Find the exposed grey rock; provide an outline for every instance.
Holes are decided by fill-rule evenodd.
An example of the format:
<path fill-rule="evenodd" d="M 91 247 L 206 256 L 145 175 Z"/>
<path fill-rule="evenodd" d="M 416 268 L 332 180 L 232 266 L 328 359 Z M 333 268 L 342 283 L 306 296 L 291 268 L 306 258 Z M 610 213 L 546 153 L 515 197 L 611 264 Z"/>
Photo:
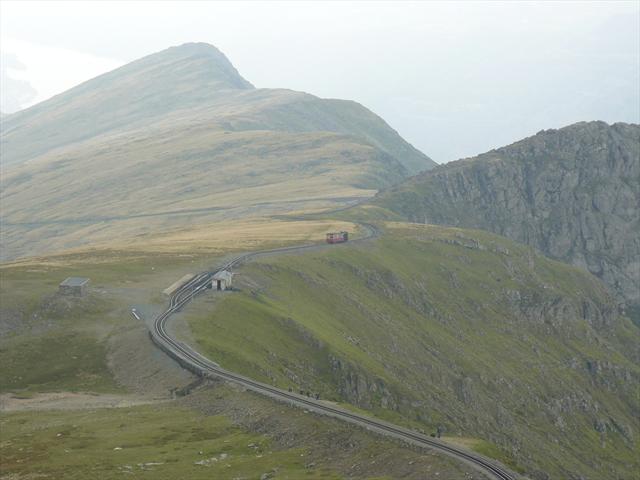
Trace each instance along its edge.
<path fill-rule="evenodd" d="M 547 130 L 509 146 L 480 155 L 474 158 L 450 163 L 415 177 L 379 196 L 375 201 L 415 222 L 462 226 L 489 230 L 537 248 L 549 256 L 586 269 L 604 281 L 622 302 L 636 310 L 640 303 L 640 125 L 619 123 L 610 126 L 603 122 L 582 122 L 557 130 Z"/>
<path fill-rule="evenodd" d="M 390 391 L 385 382 L 378 378 L 374 379 L 369 377 L 361 370 L 331 355 L 330 360 L 332 372 L 339 386 L 340 395 L 351 403 L 366 408 L 370 408 L 379 406 L 385 409 L 394 410 L 398 410 L 398 402 L 393 392 Z"/>

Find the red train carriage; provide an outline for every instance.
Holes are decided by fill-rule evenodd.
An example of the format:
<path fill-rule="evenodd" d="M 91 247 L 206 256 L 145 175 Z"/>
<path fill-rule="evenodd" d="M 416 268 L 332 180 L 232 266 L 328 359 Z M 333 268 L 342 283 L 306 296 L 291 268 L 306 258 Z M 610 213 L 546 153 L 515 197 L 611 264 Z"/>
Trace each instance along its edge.
<path fill-rule="evenodd" d="M 332 244 L 339 243 L 343 243 L 348 241 L 348 232 L 344 231 L 340 231 L 342 232 L 331 232 L 326 234 L 326 239 L 327 243 Z"/>

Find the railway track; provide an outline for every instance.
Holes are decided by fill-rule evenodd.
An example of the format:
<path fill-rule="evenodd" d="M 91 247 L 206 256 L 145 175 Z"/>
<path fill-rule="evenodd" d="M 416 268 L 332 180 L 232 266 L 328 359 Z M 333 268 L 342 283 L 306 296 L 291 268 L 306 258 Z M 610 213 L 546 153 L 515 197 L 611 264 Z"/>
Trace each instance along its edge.
<path fill-rule="evenodd" d="M 216 363 L 200 354 L 188 346 L 171 337 L 166 329 L 166 322 L 171 316 L 198 295 L 207 289 L 207 285 L 216 272 L 205 272 L 197 275 L 179 289 L 171 296 L 168 308 L 155 319 L 150 334 L 155 344 L 185 368 L 202 377 L 219 378 L 239 384 L 250 390 L 277 400 L 321 414 L 333 417 L 384 435 L 399 439 L 413 445 L 435 449 L 468 464 L 492 479 L 501 480 L 517 480 L 517 476 L 498 463 L 484 457 L 411 430 L 383 421 L 355 413 L 300 395 L 265 384 L 222 368 Z M 218 270 L 230 270 L 249 260 L 260 256 L 316 249 L 319 245 L 314 244 L 294 247 L 288 247 L 248 253 L 235 257 Z M 380 234 L 374 225 L 362 224 L 366 231 L 366 235 L 349 243 L 356 243 L 376 238 Z"/>

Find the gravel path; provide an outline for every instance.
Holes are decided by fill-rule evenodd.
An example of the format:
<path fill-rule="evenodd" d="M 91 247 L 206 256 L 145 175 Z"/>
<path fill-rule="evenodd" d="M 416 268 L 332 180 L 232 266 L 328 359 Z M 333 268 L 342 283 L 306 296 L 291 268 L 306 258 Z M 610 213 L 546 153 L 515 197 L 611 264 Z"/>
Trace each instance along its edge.
<path fill-rule="evenodd" d="M 120 408 L 166 401 L 166 399 L 159 399 L 134 395 L 71 393 L 73 392 L 56 392 L 54 393 L 45 393 L 35 394 L 31 397 L 27 398 L 16 396 L 12 394 L 0 394 L 0 412 L 6 413 L 11 412 L 45 410 L 72 410 L 102 408 Z"/>

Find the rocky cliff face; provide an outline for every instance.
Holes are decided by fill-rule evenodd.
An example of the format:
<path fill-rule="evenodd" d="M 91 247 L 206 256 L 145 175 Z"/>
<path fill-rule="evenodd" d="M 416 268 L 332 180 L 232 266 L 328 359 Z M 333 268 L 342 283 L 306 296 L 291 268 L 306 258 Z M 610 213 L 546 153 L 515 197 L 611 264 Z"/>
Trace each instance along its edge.
<path fill-rule="evenodd" d="M 483 154 L 475 158 L 453 162 L 416 177 L 378 196 L 375 202 L 401 214 L 413 222 L 453 225 L 486 229 L 535 247 L 550 256 L 584 268 L 603 280 L 628 307 L 633 316 L 637 318 L 640 301 L 640 125 L 618 123 L 610 126 L 603 122 L 583 122 L 557 130 L 547 130 L 509 146 Z"/>

